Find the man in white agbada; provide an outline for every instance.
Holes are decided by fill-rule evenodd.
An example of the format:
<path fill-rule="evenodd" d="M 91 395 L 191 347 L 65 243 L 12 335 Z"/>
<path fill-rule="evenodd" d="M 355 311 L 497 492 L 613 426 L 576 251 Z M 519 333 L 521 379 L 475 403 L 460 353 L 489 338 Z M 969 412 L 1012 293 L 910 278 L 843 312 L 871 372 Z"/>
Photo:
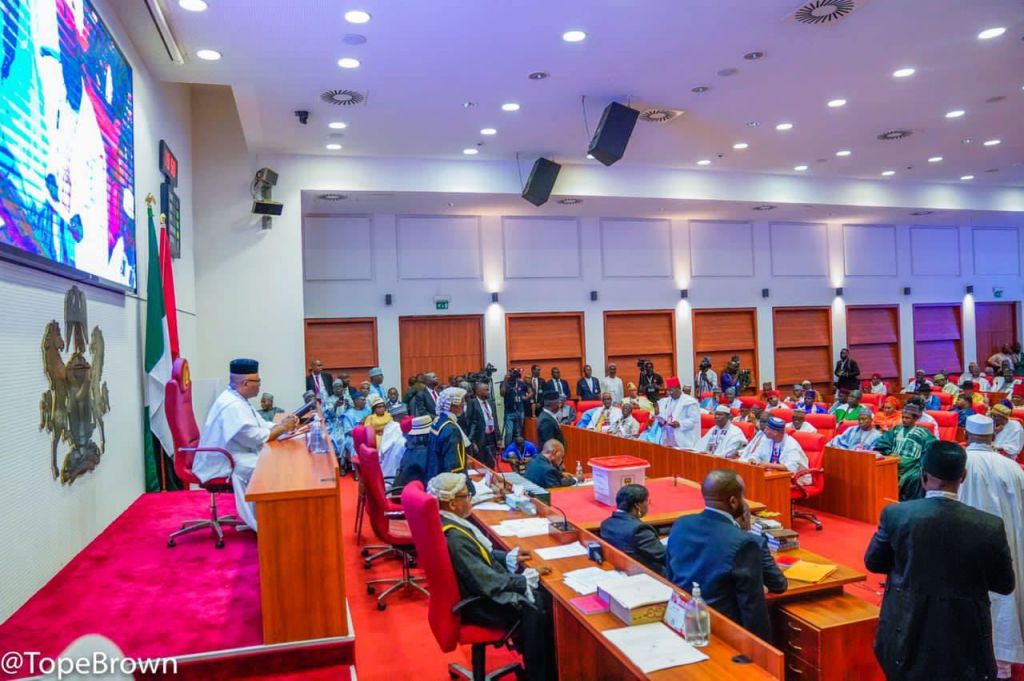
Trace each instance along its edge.
<path fill-rule="evenodd" d="M 700 436 L 700 408 L 696 399 L 682 392 L 680 381 L 678 377 L 670 376 L 666 381 L 668 396 L 658 401 L 658 418 L 663 421 L 664 435 L 663 445 L 670 446 L 680 449 L 696 449 Z"/>
<path fill-rule="evenodd" d="M 753 464 L 772 470 L 786 470 L 793 473 L 808 469 L 808 460 L 806 454 L 796 439 L 785 433 L 786 422 L 775 416 L 769 416 L 763 431 L 763 437 L 752 441 L 741 455 L 741 459 Z M 810 484 L 810 476 L 804 476 L 798 481 L 802 484 Z"/>
<path fill-rule="evenodd" d="M 1011 409 L 1005 405 L 1000 403 L 992 407 L 989 412 L 989 416 L 994 420 L 995 436 L 993 443 L 994 448 L 1006 457 L 1016 460 L 1024 446 L 1024 427 L 1018 422 L 1010 418 L 1012 413 Z"/>
<path fill-rule="evenodd" d="M 738 454 L 748 443 L 742 430 L 731 422 L 731 409 L 726 405 L 722 404 L 717 407 L 714 412 L 715 425 L 699 440 L 696 450 L 707 452 L 719 457 L 728 458 L 736 458 Z"/>
<path fill-rule="evenodd" d="M 203 482 L 220 477 L 231 476 L 238 515 L 253 531 L 257 529 L 253 503 L 245 502 L 245 494 L 261 450 L 266 443 L 295 428 L 298 423 L 295 415 L 289 414 L 276 425 L 263 420 L 249 401 L 257 396 L 260 390 L 259 363 L 251 359 L 235 359 L 230 362 L 229 388 L 220 394 L 211 407 L 201 433 L 199 446 L 224 449 L 232 456 L 234 466 L 222 454 L 215 452 L 197 452 L 192 467 L 193 472 Z"/>
<path fill-rule="evenodd" d="M 1003 518 L 1018 588 L 1008 595 L 990 593 L 993 627 L 994 648 L 999 678 L 1010 679 L 1010 663 L 1024 664 L 1024 514 L 1024 472 L 1018 464 L 999 453 L 992 446 L 994 427 L 993 419 L 978 414 L 968 417 L 965 428 L 967 443 L 966 478 L 959 490 L 959 500 L 967 505 Z M 956 446 L 951 443 L 940 443 L 944 446 Z"/>

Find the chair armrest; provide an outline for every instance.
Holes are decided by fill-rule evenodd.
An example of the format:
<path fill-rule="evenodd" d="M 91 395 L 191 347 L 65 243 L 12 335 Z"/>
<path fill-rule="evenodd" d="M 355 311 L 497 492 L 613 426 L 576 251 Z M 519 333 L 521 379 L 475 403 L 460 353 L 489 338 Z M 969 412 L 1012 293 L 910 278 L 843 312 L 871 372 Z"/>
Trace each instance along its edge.
<path fill-rule="evenodd" d="M 824 475 L 825 472 L 823 468 L 814 468 L 810 469 L 806 469 L 792 474 L 791 481 L 792 486 L 803 491 L 805 485 L 798 481 L 805 476 L 810 475 L 811 479 L 810 485 L 814 485 L 818 478 Z"/>
<path fill-rule="evenodd" d="M 405 486 L 396 486 L 387 491 L 385 495 L 388 500 L 395 502 L 400 502 L 401 494 Z M 393 480 L 395 478 L 385 478 L 385 480 L 391 479 Z"/>
<path fill-rule="evenodd" d="M 223 455 L 231 465 L 232 469 L 236 466 L 232 456 L 228 451 L 222 448 L 210 447 L 179 447 L 179 451 L 196 453 L 199 452 L 214 452 Z"/>
<path fill-rule="evenodd" d="M 395 520 L 404 520 L 405 516 L 403 511 L 388 511 L 384 513 L 385 518 Z"/>
<path fill-rule="evenodd" d="M 472 596 L 463 599 L 456 603 L 452 608 L 452 614 L 458 614 L 461 609 L 470 604 L 483 599 L 479 596 Z"/>

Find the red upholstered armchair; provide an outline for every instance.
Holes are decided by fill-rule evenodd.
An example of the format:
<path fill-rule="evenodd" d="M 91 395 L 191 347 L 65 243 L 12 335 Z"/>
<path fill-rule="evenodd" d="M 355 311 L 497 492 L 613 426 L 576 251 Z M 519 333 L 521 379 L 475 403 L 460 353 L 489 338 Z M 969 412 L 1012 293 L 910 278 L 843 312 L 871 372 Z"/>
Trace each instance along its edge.
<path fill-rule="evenodd" d="M 576 411 L 577 415 L 576 421 L 574 425 L 578 424 L 584 413 L 591 409 L 602 406 L 602 401 L 582 400 L 578 402 Z"/>
<path fill-rule="evenodd" d="M 211 494 L 211 513 L 208 519 L 184 521 L 179 529 L 171 534 L 168 541 L 168 547 L 174 547 L 178 536 L 204 529 L 211 528 L 216 539 L 215 547 L 223 549 L 224 541 L 222 525 L 237 526 L 245 524 L 235 515 L 218 516 L 217 493 L 231 493 L 233 489 L 230 475 L 202 482 L 192 471 L 193 462 L 197 452 L 215 452 L 224 456 L 233 470 L 234 462 L 229 452 L 221 448 L 199 447 L 200 432 L 197 426 L 192 408 L 190 375 L 187 360 L 179 358 L 173 363 L 171 380 L 165 385 L 165 408 L 174 446 L 174 466 L 176 474 L 187 485 L 197 485 Z"/>
<path fill-rule="evenodd" d="M 825 482 L 823 463 L 824 450 L 826 441 L 820 433 L 804 433 L 796 432 L 791 434 L 802 447 L 808 459 L 808 470 L 792 474 L 791 489 L 791 514 L 793 518 L 802 518 L 808 520 L 814 524 L 816 529 L 820 531 L 823 527 L 821 522 L 814 513 L 807 511 L 796 511 L 795 504 L 821 494 L 824 490 Z M 805 484 L 798 481 L 808 475 L 812 476 L 810 482 Z"/>
<path fill-rule="evenodd" d="M 432 632 L 441 650 L 446 653 L 453 651 L 459 644 L 472 646 L 472 672 L 454 663 L 449 665 L 449 677 L 486 681 L 499 678 L 518 669 L 519 665 L 509 665 L 488 674 L 486 670 L 486 646 L 500 647 L 507 644 L 514 630 L 506 630 L 463 624 L 459 615 L 460 610 L 479 598 L 473 597 L 462 600 L 441 526 L 437 500 L 425 492 L 421 482 L 415 480 L 404 488 L 401 498 L 402 506 L 415 544 L 416 550 L 430 585 L 428 608 L 428 621 Z"/>
<path fill-rule="evenodd" d="M 707 413 L 700 413 L 700 430 L 702 438 L 710 429 L 714 427 L 714 415 Z"/>
<path fill-rule="evenodd" d="M 772 410 L 771 415 L 775 416 L 781 419 L 787 423 L 792 423 L 792 410 L 780 407 Z"/>
<path fill-rule="evenodd" d="M 632 415 L 634 419 L 636 419 L 639 425 L 638 435 L 643 433 L 649 426 L 652 418 L 650 412 L 645 409 L 640 409 L 638 408 L 633 410 Z"/>
<path fill-rule="evenodd" d="M 879 409 L 886 395 L 874 394 L 866 391 L 870 389 L 870 382 L 867 382 L 867 388 L 863 391 L 860 401 L 863 405 L 870 407 L 873 412 Z"/>
<path fill-rule="evenodd" d="M 747 422 L 733 422 L 743 433 L 746 438 L 748 442 L 752 439 L 756 432 L 756 427 L 753 423 Z"/>
<path fill-rule="evenodd" d="M 806 422 L 817 428 L 819 434 L 823 436 L 826 442 L 830 440 L 835 436 L 837 429 L 837 425 L 835 416 L 831 414 L 807 414 L 806 418 Z"/>
<path fill-rule="evenodd" d="M 938 427 L 938 436 L 940 440 L 955 442 L 957 441 L 958 415 L 955 413 L 947 411 L 939 411 L 929 410 L 925 412 L 934 418 Z"/>

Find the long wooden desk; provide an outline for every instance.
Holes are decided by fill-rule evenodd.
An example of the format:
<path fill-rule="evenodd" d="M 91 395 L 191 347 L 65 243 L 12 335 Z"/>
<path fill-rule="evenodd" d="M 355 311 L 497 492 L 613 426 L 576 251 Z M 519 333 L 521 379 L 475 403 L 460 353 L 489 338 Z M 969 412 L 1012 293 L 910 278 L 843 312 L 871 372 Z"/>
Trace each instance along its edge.
<path fill-rule="evenodd" d="M 333 453 L 312 454 L 302 438 L 288 441 L 268 443 L 262 451 L 246 493 L 246 499 L 255 503 L 257 523 L 263 634 L 265 644 L 348 636 L 345 592 L 341 510 L 336 458 Z"/>
<path fill-rule="evenodd" d="M 823 493 L 801 503 L 806 506 L 867 523 L 877 524 L 883 508 L 893 499 L 898 499 L 897 457 L 877 457 L 874 452 L 849 450 L 826 446 L 824 453 L 825 485 Z"/>

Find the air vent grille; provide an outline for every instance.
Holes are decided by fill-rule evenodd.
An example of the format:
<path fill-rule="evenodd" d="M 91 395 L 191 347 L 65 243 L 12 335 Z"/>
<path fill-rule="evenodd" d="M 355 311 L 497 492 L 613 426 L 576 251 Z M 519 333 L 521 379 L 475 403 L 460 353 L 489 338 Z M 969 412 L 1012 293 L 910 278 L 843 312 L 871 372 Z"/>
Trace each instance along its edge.
<path fill-rule="evenodd" d="M 649 108 L 641 110 L 639 117 L 640 120 L 650 123 L 665 123 L 673 120 L 684 114 L 685 110 L 680 110 L 665 108 Z"/>
<path fill-rule="evenodd" d="M 802 4 L 793 12 L 792 17 L 797 22 L 810 25 L 832 25 L 848 16 L 861 4 L 853 0 L 812 0 Z"/>
<path fill-rule="evenodd" d="M 886 131 L 877 136 L 877 139 L 884 141 L 891 141 L 903 139 L 912 135 L 912 131 L 904 129 L 896 129 L 892 130 Z"/>
<path fill-rule="evenodd" d="M 367 95 L 355 91 L 342 89 L 324 91 L 321 95 L 321 99 L 325 102 L 340 106 L 355 106 L 363 103 L 367 100 Z"/>

